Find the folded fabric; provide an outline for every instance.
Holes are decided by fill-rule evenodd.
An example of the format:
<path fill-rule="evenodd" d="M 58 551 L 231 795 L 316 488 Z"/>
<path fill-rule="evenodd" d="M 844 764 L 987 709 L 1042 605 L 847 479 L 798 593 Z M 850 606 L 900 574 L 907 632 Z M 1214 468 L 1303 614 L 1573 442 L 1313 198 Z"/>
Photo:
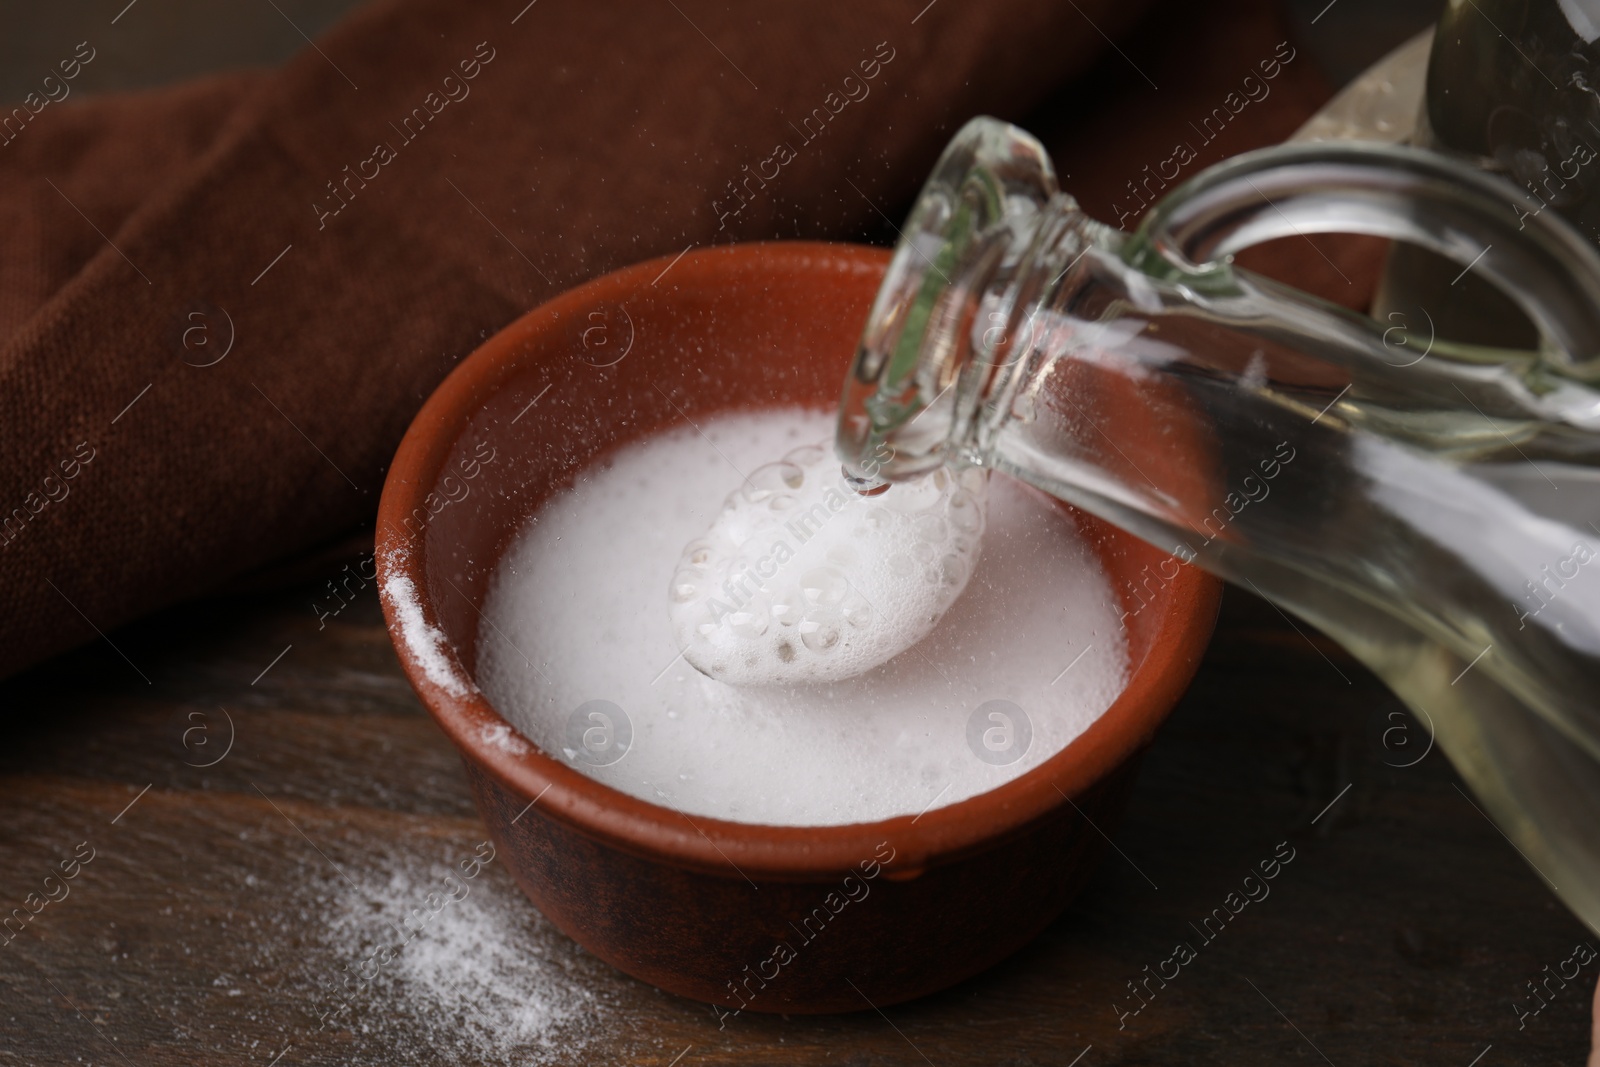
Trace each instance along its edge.
<path fill-rule="evenodd" d="M 51 105 L 0 130 L 0 415 L 0 675 L 353 525 L 373 512 L 386 465 L 413 413 L 439 380 L 486 336 L 550 295 L 613 267 L 718 241 L 854 235 L 913 192 L 952 130 L 976 111 L 1015 116 L 1089 61 L 1142 5 L 1102 0 L 911 4 L 886 0 L 813 0 L 737 8 L 678 0 L 646 5 L 386 0 L 361 10 L 278 72 L 230 76 L 171 91 Z"/>
<path fill-rule="evenodd" d="M 102 233 L 114 234 L 128 217 L 159 186 L 196 161 L 243 98 L 265 79 L 264 72 L 248 71 L 204 79 L 162 92 L 100 97 L 86 104 L 53 107 L 19 125 L 18 107 L 0 116 L 0 230 L 9 236 L 0 253 L 0 345 L 10 341 L 26 321 L 97 255 L 110 250 Z M 6 424 L 12 432 L 22 429 L 20 424 Z"/>

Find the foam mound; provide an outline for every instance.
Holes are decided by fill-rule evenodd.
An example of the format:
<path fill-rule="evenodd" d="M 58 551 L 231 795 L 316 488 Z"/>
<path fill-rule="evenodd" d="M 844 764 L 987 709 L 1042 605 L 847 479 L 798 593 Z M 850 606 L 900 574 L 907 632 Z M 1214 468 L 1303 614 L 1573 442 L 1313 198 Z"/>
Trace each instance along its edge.
<path fill-rule="evenodd" d="M 941 469 L 867 497 L 850 490 L 829 447 L 807 444 L 756 470 L 729 496 L 704 536 L 686 545 L 669 588 L 673 634 L 687 661 L 709 677 L 738 686 L 779 686 L 844 680 L 879 666 L 924 639 L 965 588 L 980 554 L 986 507 L 986 471 Z"/>

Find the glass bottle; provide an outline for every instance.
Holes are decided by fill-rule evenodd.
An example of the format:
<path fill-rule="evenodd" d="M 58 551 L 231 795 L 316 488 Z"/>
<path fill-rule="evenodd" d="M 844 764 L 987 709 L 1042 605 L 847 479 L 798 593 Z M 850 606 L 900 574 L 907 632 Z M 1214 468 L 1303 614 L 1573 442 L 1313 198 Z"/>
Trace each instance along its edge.
<path fill-rule="evenodd" d="M 1429 55 L 1425 96 L 1413 136 L 1414 143 L 1448 153 L 1518 184 L 1535 202 L 1535 211 L 1560 213 L 1594 244 L 1600 244 L 1600 10 L 1579 0 L 1455 0 L 1441 12 Z M 1375 316 L 1415 314 L 1424 307 L 1442 332 L 1455 340 L 1526 347 L 1533 343 L 1534 332 L 1514 304 L 1473 276 L 1451 285 L 1460 268 L 1412 246 L 1394 247 L 1374 304 Z"/>
<path fill-rule="evenodd" d="M 1424 723 L 1516 847 L 1589 926 L 1600 932 L 1600 526 L 1600 256 L 1578 233 L 1504 181 L 1422 149 L 1343 143 L 1284 146 L 1227 160 L 1171 193 L 1131 235 L 1088 219 L 1059 188 L 1044 149 L 1025 132 L 991 119 L 975 119 L 949 145 L 917 200 L 870 315 L 842 398 L 837 443 L 848 473 L 887 454 L 878 476 L 895 481 L 946 463 L 999 468 L 1138 535 L 1176 557 L 1259 593 L 1328 632 L 1384 679 Z M 1337 230 L 1408 240 L 1493 283 L 1539 330 L 1538 348 L 1526 351 L 1436 345 L 1425 330 L 1354 314 L 1231 266 L 1232 253 L 1264 241 Z"/>

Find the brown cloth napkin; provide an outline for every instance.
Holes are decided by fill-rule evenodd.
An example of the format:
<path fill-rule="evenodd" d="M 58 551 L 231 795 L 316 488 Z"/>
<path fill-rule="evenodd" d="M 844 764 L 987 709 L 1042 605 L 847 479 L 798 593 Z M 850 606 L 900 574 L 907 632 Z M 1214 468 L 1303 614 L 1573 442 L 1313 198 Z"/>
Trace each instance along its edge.
<path fill-rule="evenodd" d="M 695 245 L 771 237 L 854 237 L 896 219 L 952 131 L 977 112 L 1016 119 L 1093 62 L 1099 94 L 1055 96 L 1056 138 L 1078 137 L 1068 189 L 1091 170 L 1104 190 L 1186 98 L 1201 99 L 1282 34 L 1269 0 L 1237 0 L 1201 11 L 1168 4 L 1129 43 L 1164 84 L 1153 94 L 1105 47 L 1141 14 L 1142 2 L 811 0 L 732 9 L 683 0 L 644 4 L 385 0 L 362 10 L 280 71 L 232 74 L 161 92 L 46 106 L 0 139 L 0 477 L 0 676 L 371 518 L 387 463 L 412 415 L 439 380 L 485 337 L 549 296 L 607 270 Z M 1279 140 L 1328 94 L 1305 60 L 1226 145 L 1232 151 Z M 795 148 L 763 186 L 747 175 L 772 169 L 778 143 Z"/>
<path fill-rule="evenodd" d="M 278 72 L 227 77 L 167 92 L 48 106 L 6 128 L 0 155 L 0 569 L 0 676 L 349 526 L 373 512 L 387 462 L 417 407 L 449 369 L 489 334 L 551 295 L 607 270 L 715 240 L 860 234 L 883 206 L 902 205 L 955 127 L 978 111 L 1015 116 L 1092 58 L 1142 6 L 1113 0 L 907 3 L 903 0 L 792 0 L 743 8 L 681 0 L 623 3 L 384 1 L 362 10 Z M 785 142 L 796 150 L 764 188 L 743 181 Z M 756 191 L 736 213 L 731 184 Z"/>

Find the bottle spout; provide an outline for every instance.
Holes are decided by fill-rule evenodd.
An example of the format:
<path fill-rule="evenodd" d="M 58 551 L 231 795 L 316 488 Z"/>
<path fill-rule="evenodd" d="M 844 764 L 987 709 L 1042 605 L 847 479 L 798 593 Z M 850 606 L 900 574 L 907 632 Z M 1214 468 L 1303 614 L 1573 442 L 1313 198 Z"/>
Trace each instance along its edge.
<path fill-rule="evenodd" d="M 847 475 L 867 486 L 919 476 L 948 463 L 960 465 L 978 462 L 975 451 L 963 448 L 978 409 L 995 379 L 1009 373 L 1027 349 L 1021 319 L 1030 311 L 1029 295 L 1018 284 L 1039 274 L 1035 260 L 1042 248 L 1061 249 L 1060 234 L 1083 218 L 1072 201 L 1059 192 L 1055 172 L 1042 145 L 1028 133 L 994 118 L 976 118 L 967 123 L 946 148 L 915 203 L 866 323 L 844 391 L 835 443 Z"/>
<path fill-rule="evenodd" d="M 868 497 L 880 495 L 890 487 L 891 483 L 862 468 L 857 468 L 847 463 L 842 465 L 842 474 L 847 487 L 859 496 Z"/>

